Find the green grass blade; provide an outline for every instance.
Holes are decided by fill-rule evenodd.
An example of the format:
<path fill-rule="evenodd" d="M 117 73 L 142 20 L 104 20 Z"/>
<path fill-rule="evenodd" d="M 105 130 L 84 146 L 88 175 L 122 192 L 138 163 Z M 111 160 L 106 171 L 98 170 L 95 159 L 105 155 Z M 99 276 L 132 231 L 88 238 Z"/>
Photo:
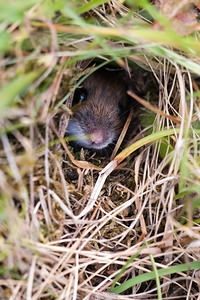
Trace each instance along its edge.
<path fill-rule="evenodd" d="M 5 52 L 9 49 L 11 45 L 11 40 L 10 35 L 7 31 L 4 31 L 0 32 L 0 53 L 4 53 Z"/>
<path fill-rule="evenodd" d="M 4 111 L 7 107 L 11 106 L 15 100 L 15 97 L 21 93 L 27 86 L 31 84 L 34 79 L 36 78 L 37 74 L 38 73 L 33 72 L 28 74 L 20 76 L 11 82 L 0 91 L 0 113 Z"/>
<path fill-rule="evenodd" d="M 119 153 L 115 158 L 118 162 L 119 163 L 122 161 L 132 153 L 138 149 L 139 148 L 149 143 L 157 140 L 163 138 L 163 137 L 172 135 L 176 133 L 179 133 L 180 129 L 178 128 L 174 128 L 176 129 L 170 129 L 157 132 L 149 135 L 137 141 Z"/>
<path fill-rule="evenodd" d="M 142 275 L 137 276 L 134 278 L 128 280 L 119 286 L 115 287 L 116 288 L 111 288 L 111 292 L 114 293 L 118 294 L 123 292 L 128 289 L 137 284 L 151 280 L 156 278 L 155 270 L 151 272 L 142 274 Z M 200 269 L 200 261 L 197 261 L 186 264 L 181 264 L 164 269 L 159 269 L 158 272 L 158 276 L 165 276 L 178 273 L 178 272 L 182 272 L 191 270 L 195 270 Z"/>
<path fill-rule="evenodd" d="M 166 57 L 171 60 L 178 63 L 184 67 L 185 67 L 191 71 L 197 73 L 195 74 L 200 74 L 200 65 L 191 60 L 191 59 L 179 54 L 172 50 L 168 49 L 164 47 L 158 46 L 151 46 L 147 48 L 153 53 L 151 54 L 157 55 L 162 57 Z"/>
<path fill-rule="evenodd" d="M 116 277 L 112 285 L 111 289 L 113 289 L 116 283 L 120 277 L 125 271 L 129 264 L 133 262 L 135 259 L 136 258 L 138 257 L 139 253 L 134 254 L 136 255 L 131 256 L 131 257 L 122 268 L 118 275 Z"/>
<path fill-rule="evenodd" d="M 150 257 L 153 268 L 155 275 L 156 282 L 157 288 L 158 300 L 162 300 L 162 296 L 160 284 L 160 281 L 157 267 L 156 266 L 154 259 L 151 253 L 150 256 Z"/>
<path fill-rule="evenodd" d="M 110 1 L 111 0 L 91 0 L 91 1 L 85 4 L 78 8 L 78 13 L 80 13 L 81 14 L 86 12 L 97 7 Z"/>
<path fill-rule="evenodd" d="M 11 1 L 13 2 L 9 4 L 9 2 L 5 1 L 0 1 L 0 20 L 1 22 L 4 21 L 12 23 L 20 21 L 21 22 L 24 18 L 25 12 L 29 9 L 34 5 L 41 1 L 37 0 L 31 0 L 27 1 L 21 0 L 14 0 L 16 1 Z"/>

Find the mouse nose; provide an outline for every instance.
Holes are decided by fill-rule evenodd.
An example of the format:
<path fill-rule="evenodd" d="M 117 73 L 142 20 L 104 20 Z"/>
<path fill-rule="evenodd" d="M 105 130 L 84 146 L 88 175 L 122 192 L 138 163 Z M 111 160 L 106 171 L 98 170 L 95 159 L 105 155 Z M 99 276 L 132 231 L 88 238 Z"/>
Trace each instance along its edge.
<path fill-rule="evenodd" d="M 93 131 L 90 135 L 90 140 L 93 145 L 98 145 L 102 144 L 104 139 L 102 130 L 97 130 Z"/>

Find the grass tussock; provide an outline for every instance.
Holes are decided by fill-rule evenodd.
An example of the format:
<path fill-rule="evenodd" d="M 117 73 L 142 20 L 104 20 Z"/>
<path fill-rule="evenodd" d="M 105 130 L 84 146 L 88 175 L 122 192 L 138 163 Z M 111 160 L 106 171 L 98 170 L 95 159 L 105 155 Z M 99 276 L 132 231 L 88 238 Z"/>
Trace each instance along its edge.
<path fill-rule="evenodd" d="M 199 87 L 200 83 L 198 1 L 151 1 L 70 1 L 15 0 L 0 2 L 0 141 L 0 299 L 87 299 L 91 300 L 98 299 L 199 299 L 200 239 L 200 108 Z M 114 68 L 122 68 L 134 74 L 134 85 L 142 89 L 144 99 L 133 94 L 134 101 L 140 101 L 140 108 L 134 116 L 137 124 L 129 141 L 116 149 L 110 162 L 108 153 L 100 155 L 87 150 L 76 151 L 68 144 L 69 138 L 65 137 L 66 127 L 69 120 L 74 89 L 92 72 L 103 66 Z"/>

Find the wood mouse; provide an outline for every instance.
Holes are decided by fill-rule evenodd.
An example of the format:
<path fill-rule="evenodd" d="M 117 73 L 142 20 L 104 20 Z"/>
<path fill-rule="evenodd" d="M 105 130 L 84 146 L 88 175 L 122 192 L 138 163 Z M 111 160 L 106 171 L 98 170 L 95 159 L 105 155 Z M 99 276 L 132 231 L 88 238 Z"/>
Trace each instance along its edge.
<path fill-rule="evenodd" d="M 103 69 L 101 69 L 91 74 L 83 83 L 81 87 L 75 90 L 72 106 L 73 115 L 68 124 L 67 130 L 68 136 L 77 136 L 75 143 L 82 147 L 95 150 L 101 150 L 115 143 L 124 125 L 130 108 L 130 103 L 129 98 L 126 92 L 127 92 L 128 87 L 126 83 L 127 74 L 123 71 L 110 71 Z"/>

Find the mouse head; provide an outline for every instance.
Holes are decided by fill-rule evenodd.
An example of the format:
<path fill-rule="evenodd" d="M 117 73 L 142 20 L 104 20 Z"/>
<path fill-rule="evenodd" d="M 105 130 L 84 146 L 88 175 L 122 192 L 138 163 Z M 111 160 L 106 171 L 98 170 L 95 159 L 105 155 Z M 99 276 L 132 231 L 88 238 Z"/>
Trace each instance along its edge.
<path fill-rule="evenodd" d="M 102 70 L 94 73 L 85 80 L 81 88 L 76 89 L 74 96 L 72 109 L 73 113 L 73 117 L 69 122 L 67 129 L 69 136 L 77 136 L 76 143 L 83 147 L 96 150 L 100 150 L 106 148 L 108 145 L 113 144 L 118 137 L 126 119 L 128 108 L 128 98 L 126 92 L 126 87 L 122 80 L 113 72 Z"/>

